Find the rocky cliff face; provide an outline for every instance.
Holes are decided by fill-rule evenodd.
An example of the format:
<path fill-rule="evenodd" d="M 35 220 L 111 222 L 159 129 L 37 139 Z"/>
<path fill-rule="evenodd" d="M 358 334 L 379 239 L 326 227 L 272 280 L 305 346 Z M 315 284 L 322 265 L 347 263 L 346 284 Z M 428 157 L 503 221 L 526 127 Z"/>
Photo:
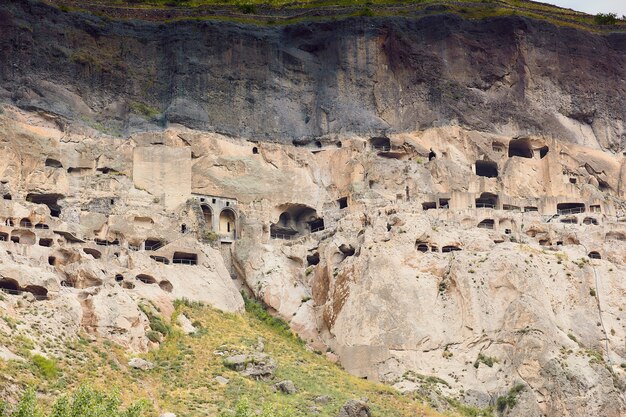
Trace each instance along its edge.
<path fill-rule="evenodd" d="M 626 260 L 625 62 L 626 44 L 624 34 L 597 35 L 515 17 L 468 22 L 447 14 L 419 19 L 363 19 L 273 27 L 253 27 L 220 22 L 111 22 L 83 14 L 64 13 L 36 2 L 16 1 L 0 10 L 0 96 L 5 101 L 0 118 L 0 222 L 0 290 L 0 313 L 40 327 L 32 312 L 46 311 L 48 333 L 75 337 L 81 331 L 110 339 L 136 352 L 155 346 L 145 305 L 152 303 L 166 317 L 175 299 L 190 298 L 233 313 L 242 310 L 241 289 L 261 300 L 311 345 L 358 376 L 385 381 L 404 391 L 434 391 L 481 407 L 496 404 L 518 416 L 623 416 L 626 412 L 624 397 Z M 44 340 L 33 330 L 37 349 L 53 354 Z"/>
<path fill-rule="evenodd" d="M 112 21 L 80 13 L 66 13 L 34 1 L 22 0 L 3 5 L 0 14 L 0 96 L 26 109 L 37 109 L 103 126 L 120 133 L 173 123 L 261 140 L 286 142 L 342 132 L 368 133 L 399 132 L 456 124 L 479 130 L 513 135 L 543 132 L 577 143 L 621 150 L 626 144 L 625 109 L 626 83 L 626 34 L 599 35 L 524 18 L 509 17 L 470 21 L 448 14 L 414 18 L 354 18 L 338 21 L 261 27 L 214 21 L 155 23 L 136 21 Z"/>

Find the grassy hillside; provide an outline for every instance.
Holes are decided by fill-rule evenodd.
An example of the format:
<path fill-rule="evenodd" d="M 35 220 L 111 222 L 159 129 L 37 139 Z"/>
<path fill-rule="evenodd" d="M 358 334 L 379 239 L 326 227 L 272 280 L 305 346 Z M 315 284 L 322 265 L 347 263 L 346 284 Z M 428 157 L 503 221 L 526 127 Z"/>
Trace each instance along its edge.
<path fill-rule="evenodd" d="M 112 18 L 130 19 L 135 18 L 166 21 L 191 19 L 225 20 L 253 24 L 287 24 L 304 21 L 355 16 L 401 16 L 418 18 L 426 15 L 440 13 L 454 13 L 468 19 L 481 19 L 490 17 L 519 15 L 541 20 L 545 20 L 555 24 L 596 31 L 626 30 L 626 20 L 607 15 L 595 16 L 543 3 L 524 0 L 328 0 L 131 0 L 44 0 L 67 11 L 78 10 L 86 11 Z"/>
<path fill-rule="evenodd" d="M 164 338 L 159 348 L 142 356 L 156 365 L 148 372 L 127 367 L 129 357 L 121 347 L 107 341 L 79 340 L 58 340 L 59 346 L 51 344 L 44 347 L 50 359 L 33 353 L 34 343 L 24 335 L 21 324 L 12 319 L 3 317 L 13 331 L 0 333 L 0 343 L 28 360 L 21 362 L 0 362 L 0 385 L 24 388 L 29 385 L 36 388 L 42 404 L 47 410 L 59 396 L 86 384 L 107 392 L 116 387 L 126 404 L 145 398 L 150 405 L 146 416 L 168 411 L 176 413 L 178 417 L 189 416 L 232 416 L 238 407 L 242 416 L 245 403 L 251 411 L 263 408 L 281 410 L 281 414 L 269 411 L 269 415 L 300 416 L 311 415 L 312 407 L 316 408 L 319 416 L 336 416 L 342 404 L 349 399 L 369 398 L 375 417 L 441 416 L 424 404 L 423 399 L 400 395 L 389 387 L 351 376 L 320 353 L 310 352 L 282 323 L 271 318 L 256 304 L 248 304 L 248 312 L 244 315 L 225 314 L 207 307 L 185 303 L 178 303 L 175 315 L 185 313 L 199 329 L 194 336 L 186 336 L 175 326 L 155 315 L 151 319 L 153 331 L 167 336 L 152 335 Z M 279 363 L 273 381 L 254 381 L 226 368 L 223 363 L 223 357 L 216 353 L 224 350 L 246 352 L 254 349 L 260 337 L 265 340 L 265 351 Z M 291 379 L 299 391 L 291 396 L 274 391 L 274 383 L 284 379 Z M 459 409 L 447 415 L 490 415 L 490 412 L 480 413 L 474 409 Z M 14 401 L 19 395 L 18 390 L 4 389 L 0 394 Z M 314 399 L 320 396 L 328 396 L 331 400 L 326 404 L 315 403 Z M 231 380 L 226 386 L 215 381 L 215 376 L 223 376 Z"/>

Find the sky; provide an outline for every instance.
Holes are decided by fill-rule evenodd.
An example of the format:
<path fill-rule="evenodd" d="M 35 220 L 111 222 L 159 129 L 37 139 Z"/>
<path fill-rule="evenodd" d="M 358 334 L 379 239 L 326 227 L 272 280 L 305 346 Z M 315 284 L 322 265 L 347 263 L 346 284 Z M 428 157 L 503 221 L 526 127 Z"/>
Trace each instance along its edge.
<path fill-rule="evenodd" d="M 594 1 L 586 0 L 543 0 L 545 2 L 568 8 L 593 14 L 600 13 L 608 13 L 610 12 L 615 13 L 620 17 L 626 14 L 626 0 L 592 0 Z"/>

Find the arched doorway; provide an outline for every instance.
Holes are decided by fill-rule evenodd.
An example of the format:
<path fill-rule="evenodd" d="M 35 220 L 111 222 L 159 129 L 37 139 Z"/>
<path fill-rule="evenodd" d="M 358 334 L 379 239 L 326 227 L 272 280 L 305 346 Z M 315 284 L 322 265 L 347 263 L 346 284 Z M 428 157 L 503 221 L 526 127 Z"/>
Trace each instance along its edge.
<path fill-rule="evenodd" d="M 232 210 L 227 208 L 220 212 L 219 223 L 219 234 L 223 237 L 229 239 L 236 239 L 236 215 Z"/>
<path fill-rule="evenodd" d="M 213 229 L 213 214 L 211 209 L 208 205 L 204 204 L 201 207 L 203 215 L 206 225 L 206 229 L 212 231 Z"/>

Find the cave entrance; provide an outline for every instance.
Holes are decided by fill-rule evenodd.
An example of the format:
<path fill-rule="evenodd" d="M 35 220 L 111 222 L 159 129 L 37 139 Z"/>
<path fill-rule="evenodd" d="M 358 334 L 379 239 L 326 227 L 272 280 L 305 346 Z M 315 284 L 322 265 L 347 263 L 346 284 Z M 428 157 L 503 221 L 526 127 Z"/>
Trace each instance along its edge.
<path fill-rule="evenodd" d="M 174 264 L 197 265 L 198 261 L 198 257 L 197 254 L 193 253 L 179 252 L 174 252 L 172 263 Z"/>
<path fill-rule="evenodd" d="M 581 213 L 585 212 L 585 204 L 583 203 L 559 203 L 561 204 L 557 204 L 557 213 L 560 215 L 574 214 Z"/>
<path fill-rule="evenodd" d="M 372 137 L 374 138 L 370 138 L 369 143 L 371 148 L 375 150 L 382 151 L 390 151 L 391 149 L 391 142 L 389 138 L 385 137 Z"/>
<path fill-rule="evenodd" d="M 324 224 L 324 220 L 322 218 L 318 218 L 308 222 L 310 229 L 311 233 L 316 232 L 324 230 L 325 226 Z"/>
<path fill-rule="evenodd" d="M 314 266 L 319 264 L 320 260 L 319 252 L 318 254 L 317 252 L 311 255 L 307 255 L 307 265 L 310 266 Z"/>
<path fill-rule="evenodd" d="M 154 284 L 156 283 L 156 279 L 153 277 L 149 275 L 145 274 L 138 274 L 136 277 L 137 280 L 142 282 L 146 284 Z"/>
<path fill-rule="evenodd" d="M 150 258 L 154 260 L 156 262 L 161 263 L 167 265 L 170 263 L 168 258 L 161 256 L 151 255 Z"/>
<path fill-rule="evenodd" d="M 597 219 L 591 217 L 587 217 L 583 219 L 583 224 L 588 225 L 599 225 L 599 223 Z"/>
<path fill-rule="evenodd" d="M 492 219 L 484 219 L 478 224 L 477 228 L 489 229 L 493 230 L 494 229 L 495 221 Z"/>
<path fill-rule="evenodd" d="M 512 157 L 533 158 L 534 154 L 532 146 L 530 140 L 527 138 L 520 138 L 518 139 L 514 139 L 509 142 L 509 149 L 508 156 Z"/>
<path fill-rule="evenodd" d="M 424 253 L 429 251 L 429 247 L 427 243 L 417 241 L 415 244 L 416 250 Z"/>
<path fill-rule="evenodd" d="M 493 209 L 497 207 L 496 206 L 498 202 L 498 197 L 496 194 L 488 193 L 482 193 L 479 198 L 478 197 L 475 201 L 476 208 L 489 208 Z"/>
<path fill-rule="evenodd" d="M 11 234 L 11 240 L 15 242 L 15 243 L 19 243 L 29 245 L 34 245 L 37 239 L 35 234 L 31 231 L 27 230 L 14 230 Z"/>
<path fill-rule="evenodd" d="M 0 280 L 0 289 L 4 292 L 9 294 L 16 295 L 20 293 L 20 287 L 17 281 L 13 279 L 9 278 L 3 278 L 1 279 Z"/>
<path fill-rule="evenodd" d="M 494 178 L 498 177 L 498 166 L 496 162 L 479 160 L 475 162 L 476 175 L 489 178 Z"/>
<path fill-rule="evenodd" d="M 60 194 L 42 194 L 28 193 L 26 199 L 28 201 L 37 204 L 44 204 L 49 208 L 51 217 L 60 217 L 61 213 L 61 207 L 58 202 L 59 200 L 65 198 Z"/>
<path fill-rule="evenodd" d="M 270 237 L 281 239 L 290 239 L 296 236 L 319 230 L 323 230 L 324 225 L 323 220 L 317 214 L 316 210 L 308 206 L 300 204 L 288 204 L 278 207 L 281 212 L 277 222 L 270 225 Z"/>
<path fill-rule="evenodd" d="M 144 249 L 147 251 L 154 251 L 159 249 L 164 246 L 164 242 L 161 239 L 147 238 L 144 244 Z"/>

